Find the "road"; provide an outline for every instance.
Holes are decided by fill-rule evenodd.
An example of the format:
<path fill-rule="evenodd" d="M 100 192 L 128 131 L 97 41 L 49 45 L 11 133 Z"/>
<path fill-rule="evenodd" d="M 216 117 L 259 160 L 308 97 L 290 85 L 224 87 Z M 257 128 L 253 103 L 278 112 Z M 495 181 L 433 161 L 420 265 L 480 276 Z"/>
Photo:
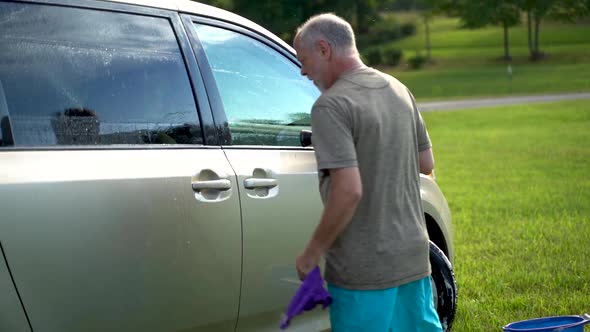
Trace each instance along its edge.
<path fill-rule="evenodd" d="M 491 98 L 448 101 L 439 101 L 418 103 L 418 108 L 421 112 L 442 111 L 458 110 L 462 109 L 473 108 L 490 107 L 504 105 L 509 105 L 535 103 L 581 99 L 590 99 L 590 93 L 575 93 L 571 94 L 562 94 L 548 95 L 530 96 L 508 97 Z"/>

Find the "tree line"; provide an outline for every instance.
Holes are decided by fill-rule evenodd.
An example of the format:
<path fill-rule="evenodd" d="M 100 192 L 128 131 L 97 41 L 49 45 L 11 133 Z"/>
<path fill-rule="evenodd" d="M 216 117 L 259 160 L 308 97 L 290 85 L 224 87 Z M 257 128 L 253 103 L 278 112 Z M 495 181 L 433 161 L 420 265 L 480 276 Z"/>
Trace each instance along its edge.
<path fill-rule="evenodd" d="M 510 60 L 509 37 L 509 29 L 526 21 L 530 59 L 535 61 L 545 56 L 540 47 L 540 29 L 542 21 L 548 19 L 567 21 L 573 21 L 590 14 L 590 0 L 487 0 L 483 1 L 467 0 L 260 0 L 256 1 L 246 0 L 200 0 L 202 2 L 232 11 L 262 25 L 290 44 L 296 28 L 312 15 L 324 12 L 332 12 L 348 20 L 358 35 L 367 34 L 373 25 L 380 21 L 380 12 L 395 10 L 414 10 L 420 12 L 425 25 L 427 58 L 430 60 L 429 23 L 433 15 L 443 14 L 459 18 L 465 28 L 479 28 L 491 25 L 502 26 L 504 46 L 504 59 Z"/>
<path fill-rule="evenodd" d="M 201 0 L 200 2 L 212 5 L 232 11 L 262 25 L 288 42 L 292 39 L 295 29 L 309 17 L 324 12 L 332 12 L 344 18 L 350 22 L 356 32 L 360 34 L 366 33 L 369 29 L 378 19 L 378 12 L 388 3 L 393 0 L 259 0 L 255 1 L 247 0 Z"/>

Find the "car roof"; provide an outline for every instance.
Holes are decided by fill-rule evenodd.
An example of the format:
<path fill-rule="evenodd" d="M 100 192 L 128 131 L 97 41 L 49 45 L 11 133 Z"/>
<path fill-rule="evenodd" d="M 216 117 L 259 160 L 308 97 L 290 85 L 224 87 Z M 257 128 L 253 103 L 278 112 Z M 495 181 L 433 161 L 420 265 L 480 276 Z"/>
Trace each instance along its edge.
<path fill-rule="evenodd" d="M 219 8 L 193 1 L 187 0 L 102 0 L 102 1 L 122 3 L 170 10 L 221 20 L 237 24 L 263 35 L 278 44 L 292 53 L 295 54 L 295 50 L 289 45 L 271 32 L 259 25 L 243 17 L 231 12 Z"/>

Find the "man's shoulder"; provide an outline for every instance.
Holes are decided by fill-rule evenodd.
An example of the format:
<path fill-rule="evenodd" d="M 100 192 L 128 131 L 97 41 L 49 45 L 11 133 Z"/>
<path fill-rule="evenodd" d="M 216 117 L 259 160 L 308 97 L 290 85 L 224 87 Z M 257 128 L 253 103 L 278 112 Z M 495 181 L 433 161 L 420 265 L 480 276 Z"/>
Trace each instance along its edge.
<path fill-rule="evenodd" d="M 351 102 L 354 97 L 355 92 L 364 88 L 358 85 L 355 78 L 355 74 L 350 73 L 340 77 L 329 89 L 328 89 L 323 92 L 314 104 L 314 107 L 322 107 L 327 108 L 340 107 Z"/>
<path fill-rule="evenodd" d="M 333 86 L 323 92 L 313 105 L 313 109 L 325 108 L 336 109 L 345 109 L 353 107 L 363 98 L 366 98 L 367 94 L 362 91 L 382 91 L 381 89 L 387 86 L 398 96 L 407 96 L 409 91 L 406 86 L 393 76 L 373 68 L 367 67 L 362 70 L 347 74 L 336 81 Z"/>
<path fill-rule="evenodd" d="M 413 96 L 410 91 L 405 84 L 398 80 L 397 78 L 390 74 L 382 72 L 374 68 L 375 73 L 380 76 L 389 83 L 389 86 L 394 96 L 399 99 L 410 104 L 412 103 Z"/>
<path fill-rule="evenodd" d="M 334 85 L 329 89 L 323 92 L 318 98 L 313 105 L 313 109 L 322 108 L 332 108 L 334 109 L 343 107 L 347 103 L 347 99 L 349 99 L 349 95 L 345 92 L 348 91 L 337 85 Z"/>

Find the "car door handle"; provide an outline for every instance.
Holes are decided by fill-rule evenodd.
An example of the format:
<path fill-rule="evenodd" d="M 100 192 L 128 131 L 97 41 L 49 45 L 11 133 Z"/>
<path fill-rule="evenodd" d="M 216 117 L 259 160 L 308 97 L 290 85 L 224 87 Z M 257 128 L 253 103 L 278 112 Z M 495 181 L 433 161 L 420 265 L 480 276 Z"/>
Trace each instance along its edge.
<path fill-rule="evenodd" d="M 192 182 L 192 186 L 193 190 L 198 191 L 210 189 L 208 190 L 215 190 L 226 191 L 230 189 L 231 189 L 231 184 L 230 180 L 226 179 L 217 179 L 217 180 L 195 181 Z"/>
<path fill-rule="evenodd" d="M 267 188 L 271 188 L 276 187 L 278 183 L 276 179 L 266 178 L 248 178 L 243 181 L 245 189 Z"/>

